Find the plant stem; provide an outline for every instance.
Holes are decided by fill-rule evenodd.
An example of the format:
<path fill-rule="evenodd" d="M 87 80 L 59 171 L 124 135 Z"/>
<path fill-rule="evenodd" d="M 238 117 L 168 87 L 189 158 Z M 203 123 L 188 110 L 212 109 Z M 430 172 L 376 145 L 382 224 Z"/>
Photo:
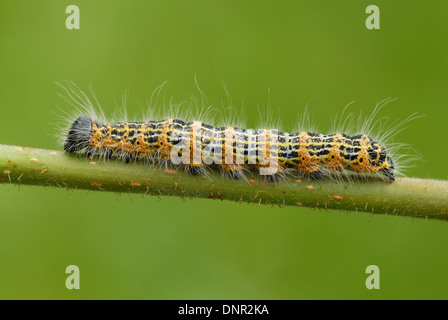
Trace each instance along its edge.
<path fill-rule="evenodd" d="M 391 184 L 380 181 L 342 181 L 338 183 L 330 180 L 312 181 L 291 179 L 278 183 L 265 182 L 262 178 L 246 181 L 223 178 L 219 173 L 211 173 L 205 177 L 201 176 L 192 176 L 182 171 L 135 162 L 127 164 L 114 160 L 104 162 L 98 159 L 87 159 L 71 155 L 58 151 L 12 146 L 0 145 L 0 183 L 10 183 L 20 185 L 33 185 L 102 191 L 138 193 L 162 196 L 174 196 L 218 199 L 267 205 L 290 206 L 300 206 L 314 208 L 365 212 L 440 219 L 448 220 L 448 182 L 444 181 L 424 179 L 400 178 Z"/>

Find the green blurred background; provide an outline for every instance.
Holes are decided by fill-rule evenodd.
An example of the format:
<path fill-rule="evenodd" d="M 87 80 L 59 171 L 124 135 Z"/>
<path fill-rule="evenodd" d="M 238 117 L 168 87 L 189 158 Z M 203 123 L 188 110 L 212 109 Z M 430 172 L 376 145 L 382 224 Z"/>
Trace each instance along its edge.
<path fill-rule="evenodd" d="M 114 112 L 114 96 L 118 101 L 125 89 L 129 89 L 128 110 L 135 114 L 157 86 L 167 79 L 166 95 L 178 101 L 186 99 L 195 91 L 195 74 L 210 103 L 219 106 L 227 101 L 222 82 L 226 85 L 238 110 L 244 107 L 249 128 L 258 125 L 258 106 L 271 104 L 287 130 L 295 128 L 297 116 L 308 105 L 321 131 L 328 131 L 335 114 L 351 101 L 356 100 L 349 110 L 369 112 L 379 100 L 389 97 L 399 97 L 384 110 L 393 120 L 417 112 L 426 116 L 414 122 L 395 139 L 412 145 L 423 159 L 407 172 L 409 176 L 447 179 L 446 160 L 448 101 L 448 55 L 446 15 L 448 3 L 441 1 L 230 1 L 12 1 L 0 0 L 0 143 L 46 148 L 59 148 L 53 136 L 60 107 L 67 108 L 54 81 L 72 80 L 85 90 L 91 82 L 107 114 Z M 351 213 L 317 211 L 301 208 L 277 208 L 208 200 L 148 197 L 23 186 L 1 185 L 0 193 L 0 298 L 41 298 L 74 299 L 103 298 L 189 299 L 416 298 L 448 298 L 448 226 L 446 222 Z M 373 263 L 381 269 L 381 290 L 368 291 L 365 286 L 365 268 Z M 65 267 L 72 264 L 79 266 L 81 273 L 81 290 L 65 289 Z M 81 13 L 81 30 L 67 30 L 65 8 L 71 4 L 79 5 Z M 381 30 L 367 30 L 365 8 L 371 4 L 377 4 L 381 11 Z"/>

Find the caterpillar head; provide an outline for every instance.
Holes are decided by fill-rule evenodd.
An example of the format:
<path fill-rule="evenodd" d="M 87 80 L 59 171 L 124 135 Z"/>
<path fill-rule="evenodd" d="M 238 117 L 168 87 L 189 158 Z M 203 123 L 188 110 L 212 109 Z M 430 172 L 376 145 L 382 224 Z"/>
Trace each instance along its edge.
<path fill-rule="evenodd" d="M 81 116 L 74 121 L 70 129 L 67 137 L 64 144 L 64 150 L 68 152 L 74 152 L 79 151 L 88 147 L 89 147 L 89 141 L 91 137 L 92 131 L 92 121 L 89 117 Z"/>
<path fill-rule="evenodd" d="M 387 154 L 385 160 L 381 163 L 381 167 L 380 172 L 382 173 L 388 178 L 389 182 L 391 182 L 395 181 L 394 169 L 394 165 L 392 160 Z M 386 153 L 384 150 L 384 154 Z"/>
<path fill-rule="evenodd" d="M 390 182 L 395 181 L 394 169 L 394 165 L 390 155 L 388 155 L 384 146 L 375 141 L 373 141 L 368 149 L 368 153 L 370 158 L 370 162 L 377 170 L 385 175 Z"/>

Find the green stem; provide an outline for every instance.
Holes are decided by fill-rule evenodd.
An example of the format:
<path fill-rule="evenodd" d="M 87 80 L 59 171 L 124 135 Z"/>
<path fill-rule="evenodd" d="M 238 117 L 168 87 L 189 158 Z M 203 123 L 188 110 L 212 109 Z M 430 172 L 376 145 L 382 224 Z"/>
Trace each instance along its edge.
<path fill-rule="evenodd" d="M 131 163 L 127 164 L 114 160 L 103 162 L 97 159 L 92 160 L 70 155 L 60 151 L 0 145 L 0 183 L 48 186 L 76 189 L 103 191 L 138 193 L 162 196 L 176 196 L 218 199 L 267 205 L 290 206 L 299 206 L 324 209 L 358 211 L 408 216 L 414 216 L 441 219 L 448 219 L 448 181 L 422 179 L 400 178 L 391 184 L 379 181 L 343 181 L 337 182 L 329 180 L 313 181 L 290 179 L 276 184 L 265 182 L 262 178 L 253 180 L 231 180 L 221 177 L 219 173 L 212 173 L 204 177 L 192 176 L 182 172 L 141 163 Z"/>

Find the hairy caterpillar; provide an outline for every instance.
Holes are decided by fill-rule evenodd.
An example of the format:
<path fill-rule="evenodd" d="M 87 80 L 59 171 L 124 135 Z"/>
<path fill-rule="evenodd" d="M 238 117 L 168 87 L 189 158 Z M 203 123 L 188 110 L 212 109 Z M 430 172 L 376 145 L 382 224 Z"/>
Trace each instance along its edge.
<path fill-rule="evenodd" d="M 304 130 L 289 133 L 272 129 L 249 130 L 231 126 L 217 127 L 197 121 L 186 121 L 172 117 L 161 120 L 131 121 L 123 121 L 111 122 L 101 118 L 93 109 L 93 105 L 85 94 L 69 83 L 69 90 L 65 89 L 70 99 L 78 104 L 79 116 L 71 123 L 64 141 L 64 151 L 71 153 L 76 153 L 86 156 L 100 155 L 108 159 L 114 157 L 127 161 L 141 159 L 180 165 L 191 174 L 204 174 L 208 168 L 220 168 L 225 175 L 232 178 L 244 178 L 244 173 L 257 171 L 271 181 L 277 181 L 287 172 L 314 179 L 318 179 L 333 173 L 350 171 L 359 174 L 380 174 L 384 180 L 391 182 L 395 181 L 396 171 L 394 161 L 382 143 L 370 137 L 366 131 L 355 135 L 339 132 L 326 135 Z M 388 133 L 397 132 L 404 122 L 400 122 Z M 373 115 L 367 118 L 366 123 L 371 125 Z"/>

